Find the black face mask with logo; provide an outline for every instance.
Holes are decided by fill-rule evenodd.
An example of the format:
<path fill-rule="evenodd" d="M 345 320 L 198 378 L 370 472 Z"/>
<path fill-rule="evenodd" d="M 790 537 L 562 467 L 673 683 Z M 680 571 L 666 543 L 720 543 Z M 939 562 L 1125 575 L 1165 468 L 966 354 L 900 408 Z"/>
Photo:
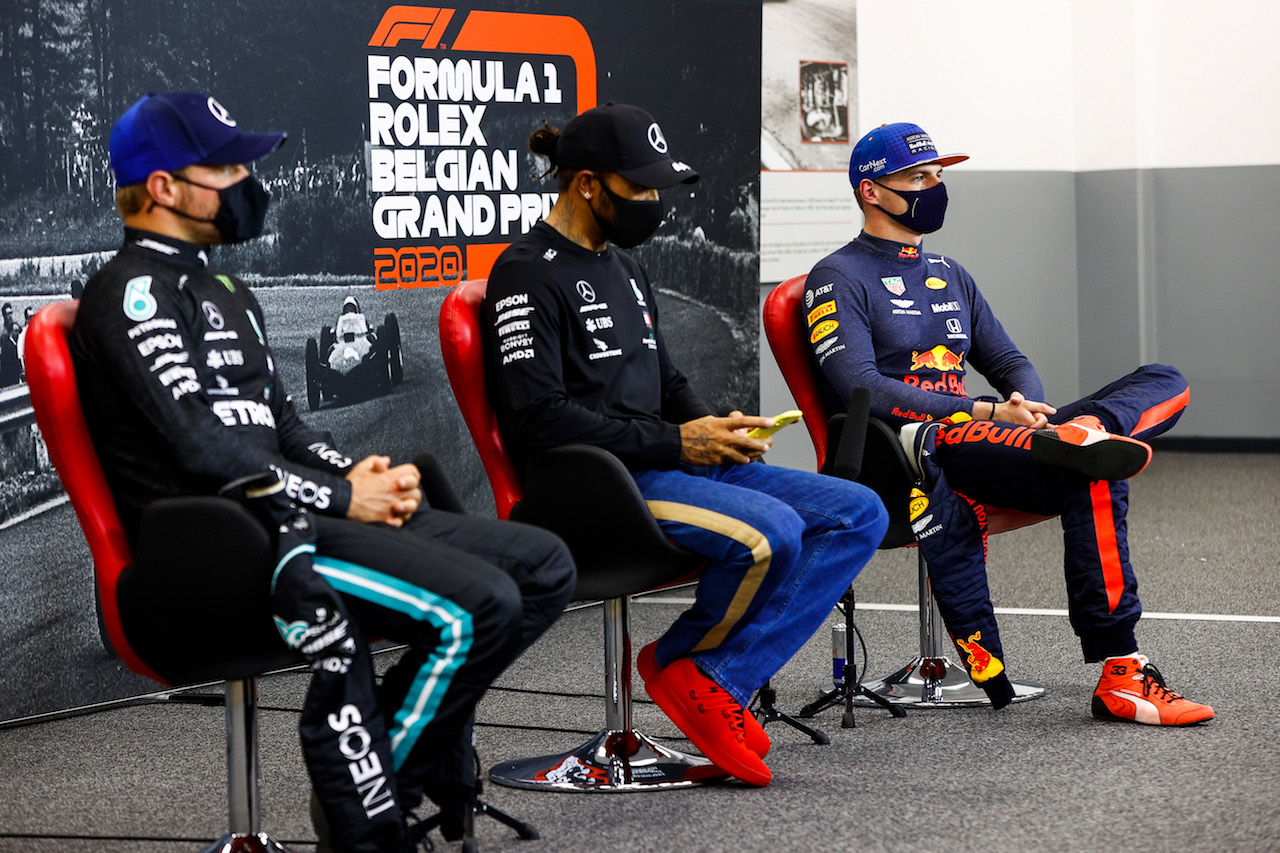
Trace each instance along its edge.
<path fill-rule="evenodd" d="M 945 187 L 941 182 L 925 190 L 913 191 L 890 188 L 876 182 L 877 185 L 898 195 L 908 202 L 908 208 L 904 213 L 895 214 L 882 207 L 885 213 L 904 227 L 921 234 L 933 233 L 942 227 L 948 202 L 948 197 Z"/>
<path fill-rule="evenodd" d="M 264 226 L 270 195 L 256 178 L 251 175 L 236 183 L 221 189 L 197 182 L 175 174 L 174 179 L 218 192 L 220 203 L 216 215 L 211 219 L 200 218 L 166 205 L 160 205 L 190 220 L 214 224 L 225 243 L 240 243 L 261 235 Z"/>
<path fill-rule="evenodd" d="M 615 213 L 612 221 L 605 222 L 591 205 L 591 212 L 606 239 L 620 248 L 629 249 L 639 245 L 656 231 L 664 218 L 664 207 L 661 199 L 651 200 L 627 199 L 613 192 L 601 179 L 599 183 L 612 202 Z"/>

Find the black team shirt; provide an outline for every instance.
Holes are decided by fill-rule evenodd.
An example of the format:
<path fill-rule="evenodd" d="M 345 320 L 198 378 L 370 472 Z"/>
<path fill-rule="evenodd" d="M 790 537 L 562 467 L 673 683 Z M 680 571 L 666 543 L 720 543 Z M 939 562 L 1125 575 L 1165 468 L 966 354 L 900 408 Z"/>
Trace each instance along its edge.
<path fill-rule="evenodd" d="M 290 497 L 314 510 L 342 517 L 350 501 L 350 485 L 344 477 L 353 462 L 327 445 L 327 435 L 305 426 L 288 400 L 264 333 L 265 323 L 257 300 L 240 279 L 208 269 L 208 248 L 147 232 L 126 228 L 124 245 L 117 255 L 87 282 L 71 335 L 70 346 L 86 421 L 127 534 L 134 538 L 143 507 L 162 497 L 212 494 L 229 480 L 271 469 L 282 477 Z"/>
<path fill-rule="evenodd" d="M 572 443 L 595 445 L 616 454 L 630 470 L 674 468 L 682 451 L 678 424 L 713 413 L 691 389 L 685 376 L 673 365 L 663 342 L 651 285 L 642 267 L 631 257 L 610 245 L 600 254 L 573 243 L 543 221 L 501 253 L 491 273 L 482 312 L 486 365 L 500 428 L 520 467 L 529 453 Z"/>

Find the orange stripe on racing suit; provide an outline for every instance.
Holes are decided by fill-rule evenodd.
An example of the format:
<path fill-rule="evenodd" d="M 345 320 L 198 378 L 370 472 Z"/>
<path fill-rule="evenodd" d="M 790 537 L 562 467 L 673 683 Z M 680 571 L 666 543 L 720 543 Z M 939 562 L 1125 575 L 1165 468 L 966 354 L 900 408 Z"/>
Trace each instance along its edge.
<path fill-rule="evenodd" d="M 1125 584 L 1119 551 L 1117 545 L 1115 520 L 1113 516 L 1110 483 L 1106 481 L 1095 481 L 1090 484 L 1090 493 L 1093 509 L 1093 517 L 1099 558 L 1102 570 L 1107 597 L 1109 610 L 1113 613 L 1119 602 Z"/>
<path fill-rule="evenodd" d="M 1181 412 L 1187 405 L 1189 401 L 1189 388 L 1186 388 L 1178 395 L 1145 411 L 1140 418 L 1131 435 L 1139 434 L 1159 425 Z"/>

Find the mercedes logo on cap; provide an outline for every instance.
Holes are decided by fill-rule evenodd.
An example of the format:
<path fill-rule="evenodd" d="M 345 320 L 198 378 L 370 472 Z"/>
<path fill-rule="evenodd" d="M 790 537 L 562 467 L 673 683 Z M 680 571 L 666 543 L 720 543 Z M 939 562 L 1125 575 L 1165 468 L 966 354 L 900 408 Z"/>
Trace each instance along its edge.
<path fill-rule="evenodd" d="M 211 96 L 207 101 L 208 108 L 212 115 L 220 122 L 229 127 L 235 127 L 237 123 L 230 115 L 228 111 L 217 100 Z"/>
<path fill-rule="evenodd" d="M 652 147 L 658 152 L 664 154 L 668 153 L 668 145 L 658 124 L 655 122 L 648 127 L 648 140 Z"/>

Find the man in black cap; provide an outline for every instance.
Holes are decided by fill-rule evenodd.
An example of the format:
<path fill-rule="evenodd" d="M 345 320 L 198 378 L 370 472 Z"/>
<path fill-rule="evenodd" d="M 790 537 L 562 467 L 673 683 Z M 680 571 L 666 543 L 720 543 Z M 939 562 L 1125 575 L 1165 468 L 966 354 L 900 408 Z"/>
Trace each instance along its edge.
<path fill-rule="evenodd" d="M 657 522 L 673 541 L 709 559 L 692 607 L 639 655 L 638 670 L 651 697 L 703 753 L 727 773 L 753 786 L 768 785 L 772 774 L 762 760 L 769 748 L 768 736 L 743 706 L 814 632 L 880 542 L 888 520 L 877 496 L 855 483 L 754 463 L 768 450 L 772 439 L 749 437 L 747 430 L 773 425 L 770 418 L 743 415 L 715 416 L 671 361 L 664 344 L 653 289 L 642 266 L 618 249 L 636 246 L 653 233 L 665 216 L 659 190 L 699 178 L 689 165 L 670 156 L 666 138 L 652 116 L 633 106 L 607 104 L 581 114 L 559 133 L 546 126 L 531 136 L 530 149 L 549 158 L 559 181 L 559 198 L 547 217 L 503 252 L 491 272 L 484 309 L 488 365 L 501 429 L 517 457 L 563 444 L 586 443 L 611 451 L 629 467 Z"/>
<path fill-rule="evenodd" d="M 270 470 L 289 499 L 258 498 L 279 532 L 282 558 L 272 578 L 273 612 L 283 639 L 312 662 L 315 674 L 299 721 L 303 750 L 320 808 L 316 819 L 323 851 L 405 851 L 410 845 L 403 814 L 427 795 L 443 809 L 447 836 L 460 835 L 474 786 L 470 725 L 476 703 L 495 677 L 559 616 L 574 586 L 574 569 L 563 543 L 543 530 L 422 507 L 418 468 L 375 455 L 356 462 L 330 446 L 328 436 L 302 424 L 277 373 L 260 306 L 242 280 L 210 269 L 210 245 L 246 241 L 262 232 L 269 196 L 245 165 L 268 155 L 286 139 L 284 133 L 246 134 L 216 99 L 193 92 L 144 96 L 128 110 L 111 131 L 110 154 L 125 231 L 124 247 L 87 283 L 70 340 L 84 412 L 126 532 L 134 541 L 143 507 L 162 497 L 213 494 L 226 482 Z M 406 642 L 409 647 L 376 690 L 365 634 Z M 172 614 L 175 641 L 212 614 Z"/>

